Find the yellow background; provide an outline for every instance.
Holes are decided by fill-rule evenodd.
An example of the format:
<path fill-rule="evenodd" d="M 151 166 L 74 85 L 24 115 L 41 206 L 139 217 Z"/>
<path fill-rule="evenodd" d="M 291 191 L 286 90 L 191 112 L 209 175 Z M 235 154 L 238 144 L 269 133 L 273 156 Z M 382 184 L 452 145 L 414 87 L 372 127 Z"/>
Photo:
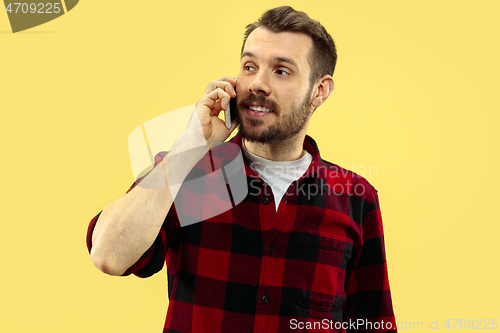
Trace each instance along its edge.
<path fill-rule="evenodd" d="M 237 75 L 242 35 L 246 24 L 258 18 L 263 11 L 285 3 L 275 1 L 111 1 L 82 0 L 71 12 L 47 24 L 12 35 L 5 11 L 0 13 L 1 201 L 1 279 L 0 332 L 135 332 L 161 332 L 167 307 L 165 270 L 148 279 L 112 277 L 99 272 L 91 263 L 84 241 L 89 220 L 108 203 L 122 195 L 133 181 L 126 138 L 133 129 L 157 115 L 198 101 L 208 82 L 223 75 Z M 440 332 L 446 319 L 499 319 L 498 201 L 499 177 L 498 145 L 500 54 L 498 43 L 500 4 L 499 0 L 462 1 L 331 1 L 286 2 L 323 23 L 337 42 L 339 59 L 335 75 L 336 91 L 314 115 L 309 132 L 319 144 L 323 158 L 358 172 L 373 166 L 367 178 L 379 190 L 386 237 L 386 248 L 395 314 L 398 322 L 422 322 L 425 331 L 429 321 L 439 320 Z"/>

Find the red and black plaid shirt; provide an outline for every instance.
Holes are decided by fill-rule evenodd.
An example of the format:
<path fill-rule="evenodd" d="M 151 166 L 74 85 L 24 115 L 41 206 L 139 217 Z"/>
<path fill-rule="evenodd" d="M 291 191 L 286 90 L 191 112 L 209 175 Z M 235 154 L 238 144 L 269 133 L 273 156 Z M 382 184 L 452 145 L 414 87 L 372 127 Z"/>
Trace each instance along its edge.
<path fill-rule="evenodd" d="M 313 157 L 311 164 L 303 176 L 291 184 L 276 211 L 271 188 L 248 165 L 245 158 L 245 171 L 248 184 L 248 194 L 244 200 L 232 209 L 206 220 L 180 228 L 175 204 L 170 210 L 155 241 L 139 260 L 123 274 L 148 277 L 161 270 L 165 261 L 167 265 L 169 306 L 163 332 L 299 332 L 396 331 L 387 271 L 382 223 L 377 192 L 365 179 L 349 171 L 321 159 L 317 144 L 307 135 L 303 146 Z M 212 150 L 212 159 L 227 158 L 226 143 Z M 90 223 L 87 235 L 87 245 L 90 252 L 92 234 L 98 215 Z M 178 196 L 199 195 L 182 186 Z M 243 139 L 238 135 L 230 141 L 241 147 Z M 156 156 L 156 165 L 164 157 L 165 152 Z"/>

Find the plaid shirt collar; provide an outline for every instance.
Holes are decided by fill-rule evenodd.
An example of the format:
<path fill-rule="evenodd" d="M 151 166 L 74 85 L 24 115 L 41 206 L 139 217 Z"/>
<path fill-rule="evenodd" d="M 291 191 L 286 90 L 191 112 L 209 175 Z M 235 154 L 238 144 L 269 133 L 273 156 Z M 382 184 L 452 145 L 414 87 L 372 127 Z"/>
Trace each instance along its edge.
<path fill-rule="evenodd" d="M 307 134 L 304 139 L 303 148 L 312 155 L 312 161 L 308 168 L 302 177 L 298 180 L 299 182 L 306 178 L 312 178 L 314 183 L 318 186 L 321 191 L 324 191 L 323 187 L 326 186 L 326 169 L 327 167 L 321 158 L 320 154 L 319 149 L 314 139 Z M 249 165 L 249 161 L 243 153 L 243 137 L 239 134 L 228 141 L 239 146 L 243 156 L 245 164 L 245 173 L 247 177 L 255 178 L 261 180 L 261 178 Z"/>

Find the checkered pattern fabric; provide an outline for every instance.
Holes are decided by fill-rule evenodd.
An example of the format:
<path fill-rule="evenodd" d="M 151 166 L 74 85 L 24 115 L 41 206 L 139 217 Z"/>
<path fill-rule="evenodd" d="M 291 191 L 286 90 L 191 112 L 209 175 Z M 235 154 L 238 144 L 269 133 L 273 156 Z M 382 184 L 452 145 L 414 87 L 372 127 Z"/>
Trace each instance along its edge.
<path fill-rule="evenodd" d="M 396 331 L 387 271 L 382 222 L 377 191 L 361 176 L 321 159 L 317 144 L 307 135 L 303 147 L 314 157 L 309 168 L 300 179 L 292 183 L 282 199 L 276 212 L 271 188 L 245 163 L 245 170 L 249 192 L 245 200 L 230 210 L 202 221 L 180 228 L 179 214 L 190 214 L 189 207 L 172 206 L 154 243 L 135 264 L 123 274 L 145 278 L 161 270 L 166 260 L 167 266 L 169 305 L 163 332 L 329 332 L 368 331 L 373 332 Z M 200 175 L 200 171 L 217 160 L 221 166 L 235 154 L 226 143 L 212 149 L 210 163 L 208 158 L 202 159 L 190 174 Z M 203 210 L 204 193 L 182 186 L 179 194 L 182 198 L 197 198 L 197 204 L 191 206 L 192 210 Z M 90 252 L 93 230 L 99 214 L 90 223 L 87 235 L 87 245 Z M 230 141 L 241 147 L 242 139 L 238 134 Z M 161 153 L 156 156 L 157 165 L 166 154 Z"/>

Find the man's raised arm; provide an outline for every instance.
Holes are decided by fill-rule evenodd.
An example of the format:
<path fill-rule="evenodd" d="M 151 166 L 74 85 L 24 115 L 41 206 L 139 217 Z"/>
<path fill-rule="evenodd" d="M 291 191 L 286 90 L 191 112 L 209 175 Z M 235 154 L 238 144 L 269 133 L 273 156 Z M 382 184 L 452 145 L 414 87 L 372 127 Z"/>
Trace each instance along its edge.
<path fill-rule="evenodd" d="M 236 96 L 235 90 L 236 80 L 229 77 L 223 77 L 210 82 L 203 96 L 198 102 L 185 132 L 181 135 L 165 158 L 127 194 L 106 206 L 99 216 L 92 233 L 90 248 L 91 260 L 98 269 L 107 274 L 119 276 L 126 272 L 151 246 L 157 237 L 161 227 L 172 205 L 180 185 L 194 166 L 207 151 L 213 142 L 223 142 L 237 126 L 236 121 L 229 130 L 218 116 L 221 111 L 226 109 L 230 99 Z M 178 158 L 181 152 L 190 151 L 182 155 L 182 159 Z"/>

